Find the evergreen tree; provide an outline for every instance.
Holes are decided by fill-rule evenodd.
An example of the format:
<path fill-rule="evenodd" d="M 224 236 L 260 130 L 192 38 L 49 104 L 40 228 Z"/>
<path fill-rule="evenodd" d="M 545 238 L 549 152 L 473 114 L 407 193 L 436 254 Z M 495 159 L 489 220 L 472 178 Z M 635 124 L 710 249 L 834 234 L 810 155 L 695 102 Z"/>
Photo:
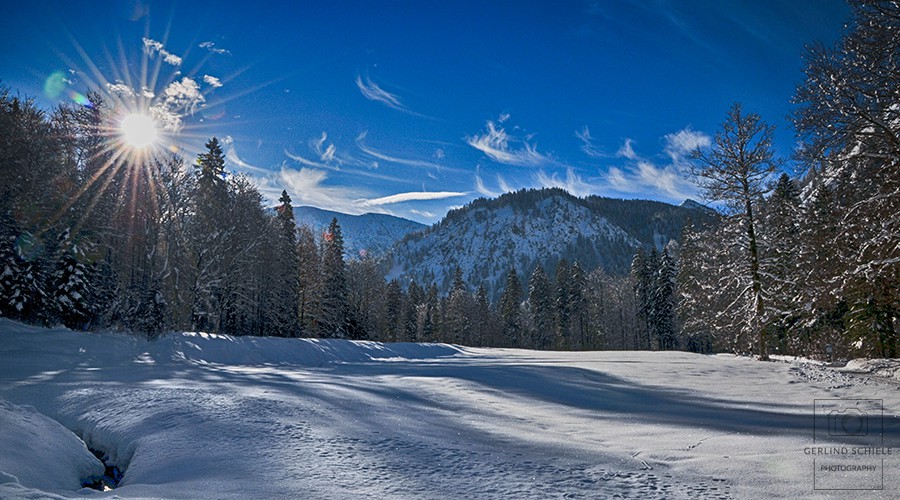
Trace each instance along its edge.
<path fill-rule="evenodd" d="M 272 316 L 274 321 L 274 329 L 276 333 L 286 336 L 295 336 L 299 334 L 298 321 L 299 294 L 298 290 L 299 262 L 297 244 L 297 232 L 291 198 L 284 190 L 279 200 L 281 204 L 276 207 L 276 217 L 278 228 L 275 248 L 276 252 L 275 267 L 273 278 L 274 298 L 271 305 L 275 310 Z"/>
<path fill-rule="evenodd" d="M 425 293 L 416 281 L 412 281 L 408 287 L 406 304 L 404 310 L 404 335 L 401 341 L 408 342 L 418 342 L 418 322 L 419 308 L 423 305 L 425 298 Z"/>
<path fill-rule="evenodd" d="M 451 288 L 446 301 L 446 313 L 444 322 L 446 341 L 456 343 L 468 343 L 472 336 L 472 319 L 469 314 L 472 309 L 472 297 L 464 281 L 461 269 L 458 265 L 455 269 Z"/>
<path fill-rule="evenodd" d="M 319 308 L 322 288 L 322 272 L 321 257 L 315 235 L 310 227 L 303 225 L 298 228 L 298 240 L 297 244 L 298 266 L 298 318 L 301 335 L 306 336 L 316 335 L 319 331 L 317 322 L 320 316 Z"/>
<path fill-rule="evenodd" d="M 486 289 L 483 285 L 479 285 L 476 291 L 472 308 L 473 328 L 472 343 L 476 346 L 484 346 L 493 345 L 494 329 L 494 321 Z"/>
<path fill-rule="evenodd" d="M 333 218 L 323 237 L 322 279 L 323 283 L 321 301 L 321 317 L 319 325 L 320 336 L 326 338 L 342 338 L 347 336 L 348 318 L 348 297 L 347 278 L 345 272 L 343 235 L 337 219 Z"/>
<path fill-rule="evenodd" d="M 223 292 L 222 288 L 225 284 L 227 241 L 229 236 L 226 224 L 228 195 L 224 179 L 224 155 L 217 139 L 214 137 L 206 143 L 206 152 L 199 154 L 195 168 L 197 180 L 197 191 L 194 197 L 194 217 L 191 223 L 190 234 L 194 273 L 194 281 L 192 289 L 192 304 L 191 321 L 193 329 L 219 331 L 221 319 Z"/>
<path fill-rule="evenodd" d="M 654 336 L 657 340 L 659 349 L 668 350 L 678 349 L 676 315 L 676 267 L 674 261 L 670 256 L 668 250 L 664 248 L 660 256 L 657 270 L 654 276 L 652 295 L 652 321 Z"/>
<path fill-rule="evenodd" d="M 568 289 L 568 298 L 570 318 L 570 323 L 569 348 L 578 350 L 587 349 L 589 325 L 588 300 L 586 295 L 587 281 L 585 274 L 578 262 L 576 262 L 572 265 L 569 278 L 570 282 Z"/>
<path fill-rule="evenodd" d="M 88 279 L 88 272 L 83 261 L 84 253 L 75 242 L 71 241 L 71 234 L 68 230 L 60 236 L 59 248 L 60 256 L 53 276 L 51 289 L 53 293 L 52 302 L 59 318 L 68 328 L 79 329 L 84 328 L 92 315 L 92 306 L 89 301 L 92 295 Z"/>
<path fill-rule="evenodd" d="M 529 290 L 528 301 L 531 317 L 533 330 L 529 347 L 537 349 L 547 349 L 551 347 L 554 337 L 555 327 L 553 294 L 551 284 L 544 271 L 542 266 L 538 265 L 535 269 L 529 282 Z"/>
<path fill-rule="evenodd" d="M 558 348 L 567 348 L 570 343 L 570 306 L 569 302 L 570 298 L 570 267 L 566 259 L 562 259 L 557 265 L 556 275 L 554 280 L 555 290 L 555 308 L 556 328 L 555 343 Z"/>
<path fill-rule="evenodd" d="M 384 322 L 383 320 L 381 339 L 388 342 L 398 342 L 403 340 L 403 333 L 405 330 L 405 323 L 402 316 L 403 310 L 403 292 L 399 281 L 395 279 L 390 281 L 387 286 L 384 297 Z"/>
<path fill-rule="evenodd" d="M 506 281 L 505 287 L 500 299 L 499 306 L 501 325 L 502 337 L 500 345 L 506 347 L 514 347 L 520 345 L 520 339 L 523 326 L 521 319 L 521 306 L 523 294 L 522 287 L 515 269 L 510 269 Z"/>

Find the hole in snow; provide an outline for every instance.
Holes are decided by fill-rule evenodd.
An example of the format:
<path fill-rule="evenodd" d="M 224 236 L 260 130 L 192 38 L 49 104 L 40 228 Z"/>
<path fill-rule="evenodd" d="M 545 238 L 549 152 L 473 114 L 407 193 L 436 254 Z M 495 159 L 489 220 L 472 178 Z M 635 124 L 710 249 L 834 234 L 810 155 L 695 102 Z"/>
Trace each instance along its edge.
<path fill-rule="evenodd" d="M 91 448 L 88 449 L 104 464 L 105 470 L 103 477 L 93 476 L 82 480 L 82 487 L 85 487 L 101 491 L 108 491 L 116 488 L 124 476 L 125 470 L 120 468 L 116 465 L 107 463 L 108 456 L 105 452 Z"/>

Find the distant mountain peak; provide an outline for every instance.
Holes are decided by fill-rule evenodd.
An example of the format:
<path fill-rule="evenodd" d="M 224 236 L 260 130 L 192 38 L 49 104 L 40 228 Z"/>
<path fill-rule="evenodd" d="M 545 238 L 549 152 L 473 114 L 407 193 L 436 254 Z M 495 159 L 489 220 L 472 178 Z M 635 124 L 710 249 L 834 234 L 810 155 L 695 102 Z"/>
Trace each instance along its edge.
<path fill-rule="evenodd" d="M 515 269 L 525 280 L 538 264 L 552 273 L 561 259 L 577 262 L 587 271 L 600 267 L 613 274 L 626 274 L 636 250 L 641 247 L 660 249 L 671 241 L 680 239 L 682 229 L 688 220 L 706 219 L 706 213 L 665 203 L 645 200 L 623 200 L 591 196 L 580 198 L 558 188 L 523 190 L 505 194 L 495 199 L 479 198 L 461 208 L 451 211 L 438 223 L 420 232 L 410 233 L 393 248 L 392 267 L 387 277 L 407 283 L 414 279 L 421 284 L 436 283 L 439 289 L 446 291 L 455 268 L 459 266 L 470 287 L 483 285 L 495 299 L 510 269 Z"/>
<path fill-rule="evenodd" d="M 375 256 L 383 255 L 399 240 L 411 232 L 419 231 L 428 227 L 420 223 L 391 215 L 370 213 L 354 215 L 306 206 L 301 206 L 294 209 L 296 224 L 309 226 L 314 232 L 319 233 L 325 230 L 333 218 L 337 219 L 342 231 L 345 247 L 345 257 L 350 258 L 358 258 L 364 255 Z"/>
<path fill-rule="evenodd" d="M 683 201 L 679 206 L 684 208 L 693 209 L 708 209 L 710 208 L 692 199 L 688 198 Z"/>

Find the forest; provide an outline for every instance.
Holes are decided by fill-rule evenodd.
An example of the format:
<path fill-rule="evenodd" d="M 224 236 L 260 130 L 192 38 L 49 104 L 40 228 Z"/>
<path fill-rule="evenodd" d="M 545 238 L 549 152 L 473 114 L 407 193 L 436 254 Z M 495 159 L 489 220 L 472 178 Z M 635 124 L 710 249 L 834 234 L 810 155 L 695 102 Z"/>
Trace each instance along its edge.
<path fill-rule="evenodd" d="M 85 104 L 62 104 L 48 112 L 6 87 L 0 88 L 0 315 L 26 322 L 87 330 L 126 329 L 152 336 L 171 330 L 195 330 L 238 335 L 341 338 L 551 349 L 678 349 L 758 355 L 791 354 L 819 358 L 861 356 L 896 357 L 900 311 L 900 11 L 896 2 L 852 1 L 853 18 L 835 46 L 811 45 L 804 56 L 805 80 L 797 86 L 792 117 L 799 145 L 793 158 L 779 158 L 773 146 L 773 127 L 738 103 L 730 107 L 711 147 L 693 151 L 690 174 L 721 221 L 687 228 L 679 245 L 639 250 L 627 276 L 614 276 L 561 259 L 554 269 L 537 268 L 527 277 L 510 268 L 500 299 L 492 304 L 484 287 L 470 289 L 455 268 L 444 270 L 455 278 L 446 296 L 432 283 L 386 281 L 380 263 L 370 258 L 346 260 L 337 220 L 322 234 L 296 224 L 286 190 L 273 211 L 248 176 L 230 174 L 220 142 L 212 137 L 195 159 L 169 153 L 150 155 L 124 147 L 113 125 L 113 110 L 102 94 L 91 91 Z"/>

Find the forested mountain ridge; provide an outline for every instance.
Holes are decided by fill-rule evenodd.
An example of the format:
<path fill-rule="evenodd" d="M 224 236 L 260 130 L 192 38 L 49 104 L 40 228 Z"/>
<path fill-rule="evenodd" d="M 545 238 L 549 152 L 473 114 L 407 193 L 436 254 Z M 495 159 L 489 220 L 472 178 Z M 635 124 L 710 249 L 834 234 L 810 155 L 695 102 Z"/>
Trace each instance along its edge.
<path fill-rule="evenodd" d="M 717 218 L 712 210 L 687 208 L 654 201 L 613 199 L 594 196 L 579 198 L 559 188 L 519 190 L 493 199 L 480 198 L 459 209 L 449 212 L 443 220 L 424 231 L 408 235 L 394 247 L 390 259 L 392 266 L 387 278 L 424 283 L 435 282 L 441 290 L 449 289 L 454 267 L 459 266 L 466 281 L 472 288 L 483 284 L 492 298 L 497 296 L 507 273 L 513 268 L 521 276 L 529 276 L 538 264 L 552 271 L 560 259 L 577 262 L 588 271 L 601 267 L 610 274 L 621 275 L 627 273 L 637 248 L 661 249 L 671 241 L 679 241 L 682 229 L 689 220 L 699 223 L 709 223 Z"/>

